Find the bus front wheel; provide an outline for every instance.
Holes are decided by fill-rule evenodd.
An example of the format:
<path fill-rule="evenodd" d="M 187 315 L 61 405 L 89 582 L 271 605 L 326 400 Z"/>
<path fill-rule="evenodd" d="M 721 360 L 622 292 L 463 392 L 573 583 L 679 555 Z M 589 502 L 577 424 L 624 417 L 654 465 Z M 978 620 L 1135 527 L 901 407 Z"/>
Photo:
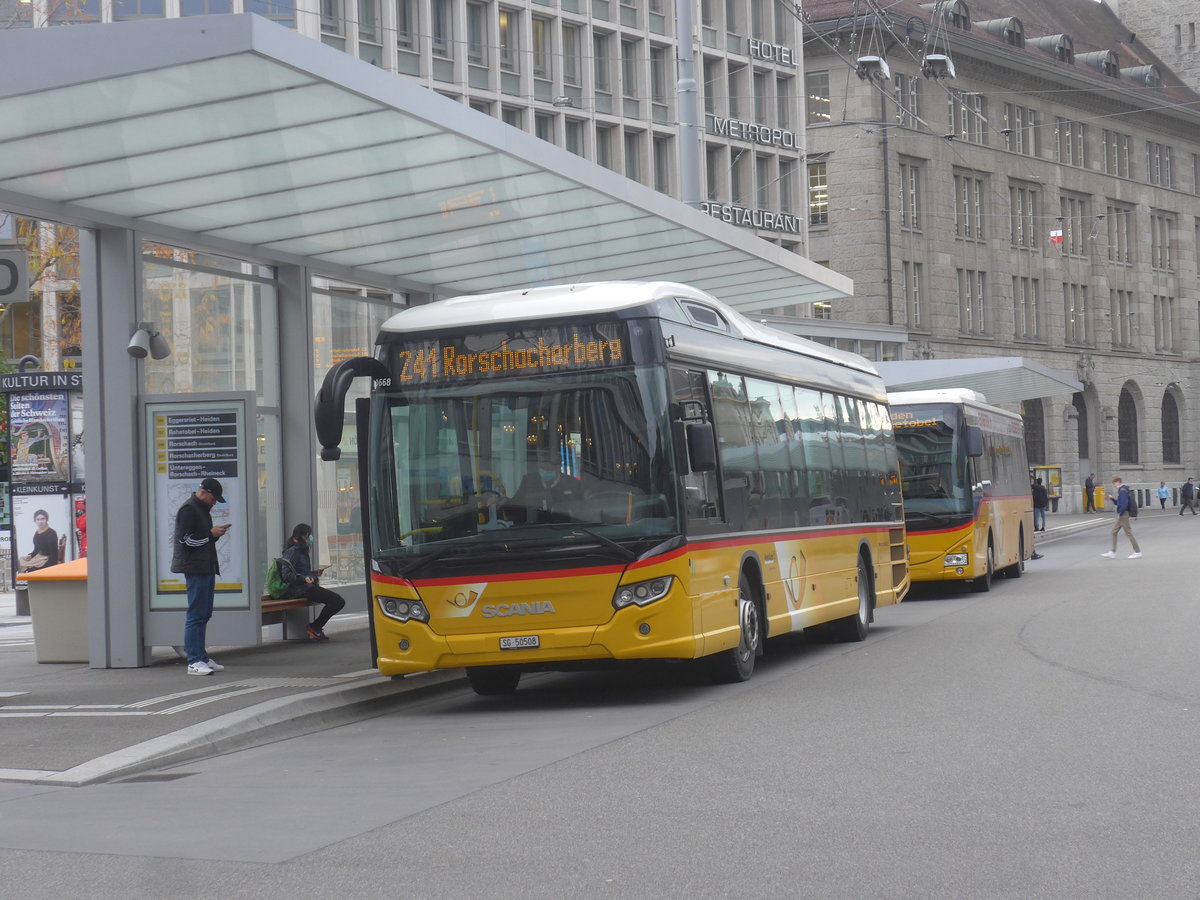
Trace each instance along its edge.
<path fill-rule="evenodd" d="M 858 559 L 857 579 L 858 609 L 855 614 L 835 621 L 833 625 L 834 634 L 839 641 L 848 642 L 857 642 L 865 639 L 869 631 L 874 605 L 874 592 L 870 575 L 865 559 L 860 555 Z"/>
<path fill-rule="evenodd" d="M 476 694 L 483 696 L 494 696 L 514 693 L 521 677 L 521 670 L 513 666 L 478 666 L 466 668 L 466 674 L 469 682 Z"/>
<path fill-rule="evenodd" d="M 990 539 L 987 547 L 986 564 L 986 572 L 974 580 L 974 590 L 978 592 L 987 592 L 991 590 L 993 577 L 995 572 L 995 556 L 994 547 Z"/>
<path fill-rule="evenodd" d="M 736 647 L 716 654 L 709 658 L 709 670 L 713 680 L 719 683 L 735 683 L 747 681 L 753 673 L 757 656 L 761 650 L 762 640 L 762 622 L 759 607 L 745 574 L 739 576 L 738 589 L 738 605 L 740 640 Z"/>

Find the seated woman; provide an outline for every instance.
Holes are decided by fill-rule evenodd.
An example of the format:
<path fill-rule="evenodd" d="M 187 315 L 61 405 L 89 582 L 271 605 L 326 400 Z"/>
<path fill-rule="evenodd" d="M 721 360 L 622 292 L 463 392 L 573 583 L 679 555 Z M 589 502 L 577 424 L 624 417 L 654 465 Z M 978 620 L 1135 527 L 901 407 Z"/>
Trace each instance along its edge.
<path fill-rule="evenodd" d="M 282 558 L 292 566 L 294 574 L 287 596 L 307 599 L 323 606 L 319 616 L 305 629 L 310 640 L 325 641 L 330 640 L 324 633 L 323 628 L 333 616 L 344 608 L 346 602 L 340 595 L 319 585 L 318 580 L 323 569 L 314 570 L 311 564 L 310 549 L 312 541 L 312 527 L 302 522 L 296 526 L 283 551 Z"/>

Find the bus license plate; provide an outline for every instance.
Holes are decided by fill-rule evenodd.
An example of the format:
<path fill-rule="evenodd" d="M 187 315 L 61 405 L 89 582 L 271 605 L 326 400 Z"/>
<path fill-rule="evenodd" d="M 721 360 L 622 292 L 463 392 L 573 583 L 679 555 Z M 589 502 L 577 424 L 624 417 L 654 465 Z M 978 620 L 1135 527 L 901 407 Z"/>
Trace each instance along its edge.
<path fill-rule="evenodd" d="M 538 648 L 540 643 L 539 636 L 535 635 L 528 636 L 506 637 L 500 638 L 500 650 L 524 649 Z"/>

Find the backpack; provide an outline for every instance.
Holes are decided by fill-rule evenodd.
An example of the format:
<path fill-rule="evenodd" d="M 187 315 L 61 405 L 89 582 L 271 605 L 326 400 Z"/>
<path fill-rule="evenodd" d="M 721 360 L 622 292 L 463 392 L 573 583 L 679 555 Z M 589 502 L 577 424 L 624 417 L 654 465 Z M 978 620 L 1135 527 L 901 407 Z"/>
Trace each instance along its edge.
<path fill-rule="evenodd" d="M 287 594 L 295 577 L 295 571 L 293 566 L 283 558 L 276 558 L 271 563 L 266 573 L 265 590 L 272 599 L 283 599 Z"/>
<path fill-rule="evenodd" d="M 1132 489 L 1128 489 L 1128 512 L 1131 518 L 1137 518 L 1139 510 L 1135 493 Z"/>

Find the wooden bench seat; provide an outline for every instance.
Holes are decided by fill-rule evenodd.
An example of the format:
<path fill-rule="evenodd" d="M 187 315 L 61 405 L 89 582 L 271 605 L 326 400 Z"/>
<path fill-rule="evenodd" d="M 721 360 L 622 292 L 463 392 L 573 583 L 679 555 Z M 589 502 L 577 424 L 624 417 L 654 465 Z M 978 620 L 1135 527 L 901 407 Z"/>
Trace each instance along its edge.
<path fill-rule="evenodd" d="M 287 598 L 275 599 L 267 595 L 263 595 L 260 600 L 261 625 L 281 624 L 282 628 L 282 636 L 284 640 L 288 639 L 289 624 L 295 629 L 303 633 L 303 629 L 309 620 L 309 616 L 287 615 L 293 611 L 302 610 L 309 606 L 311 601 L 306 598 Z"/>

